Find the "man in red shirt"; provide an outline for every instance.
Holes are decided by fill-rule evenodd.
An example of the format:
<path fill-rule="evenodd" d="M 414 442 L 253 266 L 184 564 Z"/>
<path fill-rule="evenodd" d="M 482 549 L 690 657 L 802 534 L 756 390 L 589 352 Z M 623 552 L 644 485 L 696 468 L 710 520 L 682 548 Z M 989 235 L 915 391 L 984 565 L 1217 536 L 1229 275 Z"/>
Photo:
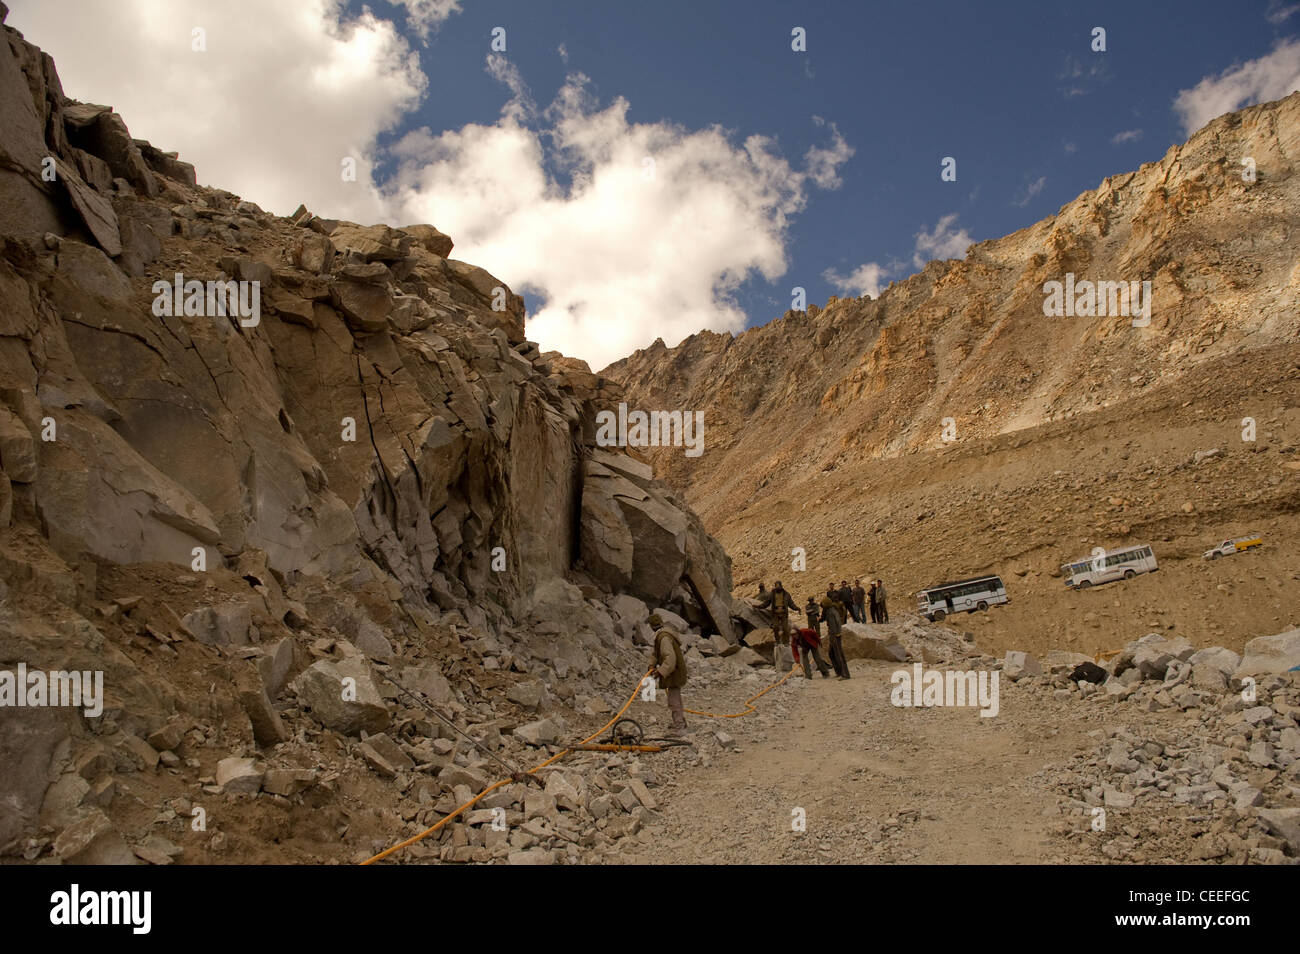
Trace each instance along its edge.
<path fill-rule="evenodd" d="M 791 636 L 791 648 L 796 662 L 801 662 L 806 678 L 811 678 L 811 670 L 809 662 L 809 656 L 814 661 L 823 678 L 829 678 L 828 672 L 829 668 L 819 653 L 820 640 L 815 629 L 808 628 L 797 628 Z"/>

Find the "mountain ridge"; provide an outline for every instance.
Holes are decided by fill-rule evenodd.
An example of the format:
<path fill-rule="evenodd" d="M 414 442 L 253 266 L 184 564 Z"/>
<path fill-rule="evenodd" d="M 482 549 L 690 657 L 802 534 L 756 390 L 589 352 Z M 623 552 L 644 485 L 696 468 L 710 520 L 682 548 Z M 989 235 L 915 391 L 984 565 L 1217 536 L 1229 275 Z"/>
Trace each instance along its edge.
<path fill-rule="evenodd" d="M 602 370 L 621 384 L 630 406 L 703 411 L 707 442 L 697 461 L 663 449 L 646 449 L 659 475 L 680 490 L 736 560 L 737 580 L 748 583 L 790 571 L 789 549 L 802 545 L 836 581 L 894 563 L 906 588 L 932 584 L 942 576 L 991 568 L 978 539 L 951 541 L 929 560 L 919 540 L 891 558 L 869 542 L 837 540 L 835 512 L 870 511 L 873 525 L 888 520 L 882 467 L 912 474 L 917 488 L 939 483 L 945 462 L 1022 440 L 1028 449 L 1059 425 L 1097 436 L 1085 422 L 1098 413 L 1113 411 L 1167 389 L 1209 393 L 1219 420 L 1177 453 L 1222 446 L 1224 458 L 1268 446 L 1289 459 L 1295 430 L 1291 351 L 1300 339 L 1300 176 L 1300 93 L 1219 117 L 1155 162 L 1108 178 L 1046 218 L 1001 238 L 975 243 L 962 260 L 935 261 L 873 298 L 833 298 L 735 335 L 701 332 L 668 349 L 660 341 Z M 1081 281 L 1152 282 L 1153 310 L 1145 327 L 1123 315 L 1046 317 L 1047 282 Z M 1039 555 L 1044 576 L 1058 563 L 1124 539 L 1088 514 L 1071 524 L 1076 542 Z M 1256 355 L 1261 370 L 1226 390 L 1205 379 L 1206 369 L 1235 355 Z M 1216 506 L 1214 489 L 1178 486 L 1192 505 Z M 972 469 L 957 485 L 976 496 L 987 492 Z M 971 526 L 984 525 L 978 506 L 956 509 Z M 1241 440 L 1246 417 L 1258 422 L 1258 441 Z M 843 487 L 837 502 L 824 502 L 826 482 Z M 1038 638 L 1026 620 L 1006 635 Z M 1255 182 L 1244 181 L 1244 157 L 1254 159 Z M 1077 627 L 1059 637 L 1094 638 Z M 1047 608 L 1065 608 L 1044 589 Z M 1083 460 L 1078 468 L 1089 475 L 1098 462 Z M 1188 421 L 1167 420 L 1177 434 Z M 1125 427 L 1129 441 L 1147 440 Z"/>

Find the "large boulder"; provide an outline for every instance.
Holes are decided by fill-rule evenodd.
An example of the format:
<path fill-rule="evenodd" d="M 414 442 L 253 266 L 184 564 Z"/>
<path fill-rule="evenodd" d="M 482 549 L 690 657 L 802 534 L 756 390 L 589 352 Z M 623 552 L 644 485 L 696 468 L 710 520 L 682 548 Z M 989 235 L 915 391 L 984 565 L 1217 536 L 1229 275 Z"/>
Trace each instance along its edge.
<path fill-rule="evenodd" d="M 1133 664 L 1146 679 L 1164 679 L 1171 661 L 1188 661 L 1195 652 L 1195 647 L 1184 637 L 1167 638 L 1159 634 L 1149 634 L 1136 641 L 1131 647 Z"/>
<path fill-rule="evenodd" d="M 62 761 L 66 761 L 69 727 L 66 710 L 51 708 L 18 708 L 7 706 L 0 708 L 0 764 L 4 767 L 0 774 L 0 851 L 35 824 L 48 788 L 59 773 Z M 9 625 L 11 620 L 0 620 L 0 626 Z"/>
<path fill-rule="evenodd" d="M 60 833 L 54 844 L 54 853 L 65 865 L 132 865 L 140 864 L 123 837 L 104 813 L 97 809 L 90 809 L 80 819 Z"/>
<path fill-rule="evenodd" d="M 247 793 L 252 794 L 260 791 L 266 771 L 266 767 L 252 758 L 244 757 L 229 757 L 218 762 L 215 777 L 216 782 L 224 794 Z"/>
<path fill-rule="evenodd" d="M 652 468 L 628 455 L 597 448 L 584 463 L 580 527 L 580 549 L 585 570 L 606 587 L 616 590 L 624 589 L 648 602 L 663 602 L 682 586 L 706 623 L 704 627 L 733 641 L 730 560 L 714 539 L 705 533 L 697 517 L 654 481 Z"/>
<path fill-rule="evenodd" d="M 355 658 L 336 663 L 324 660 L 317 662 L 300 674 L 292 684 L 301 705 L 318 722 L 325 727 L 347 735 L 358 735 L 361 731 L 380 732 L 388 726 L 391 716 L 382 696 L 374 685 L 368 665 L 361 659 Z"/>
<path fill-rule="evenodd" d="M 609 607 L 624 629 L 629 633 L 634 632 L 636 627 L 647 620 L 649 616 L 649 609 L 643 601 L 627 594 L 619 594 L 610 600 Z"/>
<path fill-rule="evenodd" d="M 1260 809 L 1257 815 L 1269 832 L 1286 842 L 1292 856 L 1300 856 L 1300 807 L 1285 807 L 1273 809 Z"/>
<path fill-rule="evenodd" d="M 402 227 L 401 231 L 406 233 L 419 245 L 431 253 L 445 259 L 449 256 L 453 248 L 453 243 L 452 239 L 432 226 L 425 224 L 419 224 Z"/>
<path fill-rule="evenodd" d="M 1043 674 L 1042 664 L 1032 655 L 1021 651 L 1009 651 L 1004 655 L 1002 671 L 1012 680 L 1018 680 L 1027 676 L 1037 676 Z"/>
<path fill-rule="evenodd" d="M 332 302 L 345 317 L 349 327 L 358 332 L 377 332 L 385 330 L 388 324 L 388 316 L 393 304 L 392 298 L 386 289 L 367 280 L 359 280 L 349 277 L 332 281 L 329 287 Z"/>
<path fill-rule="evenodd" d="M 1251 676 L 1284 672 L 1300 667 L 1300 628 L 1294 628 L 1285 632 L 1269 636 L 1258 637 L 1247 642 L 1243 650 L 1243 657 L 1240 665 L 1234 672 L 1235 676 Z"/>
<path fill-rule="evenodd" d="M 1216 670 L 1227 676 L 1232 674 L 1241 664 L 1241 657 L 1237 653 L 1223 647 L 1216 646 L 1200 650 L 1191 655 L 1188 660 L 1194 667 L 1203 667 Z"/>
<path fill-rule="evenodd" d="M 764 655 L 771 656 L 775 642 L 775 632 L 770 626 L 764 626 L 746 633 L 745 640 L 745 645 Z"/>
<path fill-rule="evenodd" d="M 892 633 L 881 633 L 866 624 L 849 622 L 843 625 L 841 639 L 846 659 L 871 659 L 898 662 L 906 661 L 908 657 L 907 650 Z"/>
<path fill-rule="evenodd" d="M 395 262 L 407 257 L 412 237 L 385 225 L 361 226 L 341 222 L 329 235 L 329 241 L 338 249 L 355 251 L 366 263 L 381 262 Z"/>
<path fill-rule="evenodd" d="M 738 633 L 747 633 L 765 627 L 770 627 L 772 623 L 771 615 L 768 611 L 761 610 L 748 600 L 732 597 L 730 605 L 730 612 L 734 631 Z"/>
<path fill-rule="evenodd" d="M 249 642 L 252 622 L 250 605 L 245 601 L 233 600 L 224 603 L 203 607 L 185 616 L 183 622 L 192 635 L 201 642 L 210 645 L 230 646 L 243 645 Z"/>

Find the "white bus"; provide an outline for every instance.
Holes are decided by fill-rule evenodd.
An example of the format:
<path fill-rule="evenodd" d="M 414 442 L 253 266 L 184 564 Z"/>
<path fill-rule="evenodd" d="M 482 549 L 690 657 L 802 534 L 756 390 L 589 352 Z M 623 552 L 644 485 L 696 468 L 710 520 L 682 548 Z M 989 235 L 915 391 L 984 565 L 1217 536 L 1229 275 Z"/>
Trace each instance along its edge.
<path fill-rule="evenodd" d="M 958 611 L 974 612 L 987 609 L 991 606 L 1010 602 L 1002 579 L 995 574 L 947 583 L 918 592 L 918 613 L 932 621 L 939 621 Z"/>
<path fill-rule="evenodd" d="M 1061 569 L 1066 587 L 1081 589 L 1120 579 L 1130 579 L 1139 574 L 1158 571 L 1158 564 L 1151 547 L 1147 545 L 1138 545 L 1109 551 L 1098 549 L 1093 556 L 1063 565 Z"/>

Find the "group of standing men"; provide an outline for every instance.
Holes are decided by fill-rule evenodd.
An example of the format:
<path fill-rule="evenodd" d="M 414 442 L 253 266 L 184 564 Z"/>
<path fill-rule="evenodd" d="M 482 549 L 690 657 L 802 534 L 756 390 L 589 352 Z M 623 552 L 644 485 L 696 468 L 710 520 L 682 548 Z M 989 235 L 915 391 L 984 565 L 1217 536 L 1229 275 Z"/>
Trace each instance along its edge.
<path fill-rule="evenodd" d="M 865 590 L 860 579 L 855 581 L 851 588 L 846 580 L 842 580 L 837 589 L 832 582 L 828 587 L 828 595 L 833 592 L 838 600 L 845 605 L 854 622 L 865 623 L 869 614 L 871 623 L 888 623 L 888 615 L 886 603 L 886 592 L 883 582 L 878 579 L 870 581 L 870 588 Z"/>
<path fill-rule="evenodd" d="M 888 622 L 883 581 L 871 581 L 870 590 L 864 589 L 859 579 L 851 589 L 845 579 L 838 588 L 832 582 L 820 601 L 811 595 L 803 609 L 808 625 L 791 630 L 789 616 L 791 611 L 797 612 L 798 602 L 777 580 L 770 592 L 760 583 L 758 596 L 759 606 L 771 610 L 776 640 L 789 640 L 795 660 L 801 663 L 806 677 L 811 678 L 810 662 L 815 663 L 824 678 L 829 678 L 829 669 L 819 652 L 822 638 L 821 623 L 826 623 L 826 635 L 831 662 L 839 679 L 851 678 L 842 643 L 842 625 L 851 618 L 856 622 L 865 622 L 868 609 L 873 623 Z"/>

